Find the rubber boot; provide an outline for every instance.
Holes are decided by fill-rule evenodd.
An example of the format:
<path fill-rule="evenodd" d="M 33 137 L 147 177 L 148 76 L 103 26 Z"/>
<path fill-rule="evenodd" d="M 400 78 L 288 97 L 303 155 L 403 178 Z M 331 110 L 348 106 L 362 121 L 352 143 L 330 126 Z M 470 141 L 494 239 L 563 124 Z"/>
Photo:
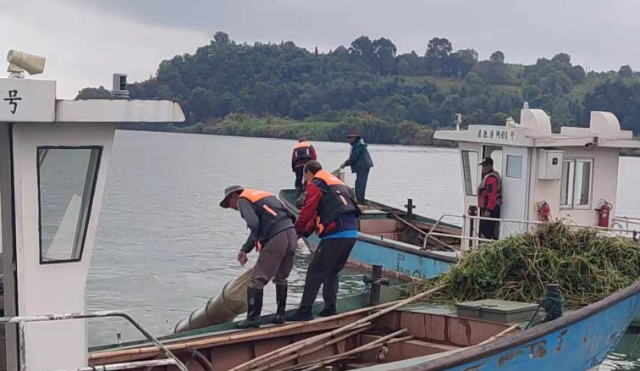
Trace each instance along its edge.
<path fill-rule="evenodd" d="M 286 319 L 289 321 L 294 321 L 292 322 L 301 321 L 309 321 L 313 319 L 314 317 L 311 307 L 299 307 L 299 309 L 293 314 L 289 317 Z"/>
<path fill-rule="evenodd" d="M 287 294 L 287 284 L 276 285 L 276 295 L 277 309 L 276 314 L 272 322 L 272 323 L 277 324 L 283 324 L 285 321 L 285 317 Z"/>
<path fill-rule="evenodd" d="M 325 317 L 332 316 L 337 314 L 337 308 L 335 304 L 331 305 L 329 305 L 324 307 L 322 311 L 318 314 L 321 317 Z"/>
<path fill-rule="evenodd" d="M 263 289 L 254 289 L 250 287 L 247 290 L 247 304 L 248 302 L 247 318 L 243 321 L 237 324 L 236 327 L 241 329 L 252 328 L 257 328 L 261 326 L 259 321 L 262 308 L 263 304 Z"/>

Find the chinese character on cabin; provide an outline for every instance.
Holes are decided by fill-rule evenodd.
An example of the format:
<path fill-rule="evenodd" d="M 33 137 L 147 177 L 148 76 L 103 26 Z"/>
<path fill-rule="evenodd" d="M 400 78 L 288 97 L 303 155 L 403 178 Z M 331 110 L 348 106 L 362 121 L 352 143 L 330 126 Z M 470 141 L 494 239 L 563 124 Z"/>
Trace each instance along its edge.
<path fill-rule="evenodd" d="M 8 93 L 8 98 L 4 98 L 4 101 L 7 101 L 10 107 L 10 111 L 13 115 L 17 111 L 18 103 L 18 101 L 20 101 L 23 99 L 20 97 L 18 97 L 18 91 L 16 90 L 9 90 Z"/>

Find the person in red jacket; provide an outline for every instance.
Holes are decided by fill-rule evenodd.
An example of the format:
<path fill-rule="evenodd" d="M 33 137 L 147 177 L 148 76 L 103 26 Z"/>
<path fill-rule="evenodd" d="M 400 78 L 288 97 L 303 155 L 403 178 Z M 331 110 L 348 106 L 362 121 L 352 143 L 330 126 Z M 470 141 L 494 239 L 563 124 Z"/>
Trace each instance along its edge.
<path fill-rule="evenodd" d="M 358 223 L 359 209 L 351 194 L 350 189 L 339 179 L 327 171 L 322 170 L 321 164 L 316 161 L 309 161 L 304 168 L 304 174 L 307 185 L 305 200 L 295 225 L 296 232 L 306 238 L 315 232 L 321 239 L 308 267 L 303 294 L 298 311 L 287 319 L 294 321 L 305 321 L 313 318 L 312 307 L 321 286 L 323 287 L 324 308 L 319 316 L 330 316 L 337 313 L 336 303 L 339 284 L 339 274 L 345 265 L 358 237 Z"/>
<path fill-rule="evenodd" d="M 502 202 L 501 187 L 501 179 L 499 173 L 493 169 L 493 162 L 492 158 L 488 157 L 480 164 L 482 167 L 482 181 L 477 192 L 478 196 L 478 207 L 480 211 L 480 216 L 488 218 L 500 218 L 500 211 Z M 499 235 L 499 223 L 496 221 L 480 220 L 479 230 L 481 235 L 488 239 L 498 240 Z"/>
<path fill-rule="evenodd" d="M 301 138 L 298 143 L 293 150 L 291 164 L 292 162 L 292 169 L 296 176 L 295 183 L 295 187 L 297 191 L 298 196 L 302 193 L 303 185 L 303 169 L 307 162 L 314 160 L 317 160 L 317 156 L 315 148 L 305 139 Z"/>

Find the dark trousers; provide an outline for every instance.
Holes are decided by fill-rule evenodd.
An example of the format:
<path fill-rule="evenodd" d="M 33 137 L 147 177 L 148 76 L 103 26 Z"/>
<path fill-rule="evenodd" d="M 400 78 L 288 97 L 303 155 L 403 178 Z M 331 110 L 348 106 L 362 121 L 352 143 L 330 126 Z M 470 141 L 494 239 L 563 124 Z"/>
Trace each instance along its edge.
<path fill-rule="evenodd" d="M 364 205 L 366 200 L 365 195 L 368 178 L 370 169 L 366 169 L 368 170 L 363 170 L 356 172 L 355 191 L 358 204 Z"/>
<path fill-rule="evenodd" d="M 297 191 L 297 195 L 299 196 L 302 192 L 303 186 L 303 174 L 304 166 L 301 166 L 294 169 L 296 178 L 295 181 L 295 187 Z"/>
<path fill-rule="evenodd" d="M 489 239 L 495 240 L 499 240 L 499 222 L 496 221 L 480 220 L 479 225 L 479 231 L 482 237 Z M 500 208 L 498 205 L 491 213 L 490 218 L 500 218 Z M 484 215 L 484 211 L 482 211 L 481 215 Z"/>
<path fill-rule="evenodd" d="M 356 238 L 345 238 L 341 239 L 323 239 L 313 255 L 307 271 L 303 296 L 301 301 L 300 308 L 310 308 L 314 303 L 321 284 L 323 287 L 323 299 L 326 306 L 332 306 L 336 304 L 339 285 L 339 272 L 343 269 L 356 242 Z"/>

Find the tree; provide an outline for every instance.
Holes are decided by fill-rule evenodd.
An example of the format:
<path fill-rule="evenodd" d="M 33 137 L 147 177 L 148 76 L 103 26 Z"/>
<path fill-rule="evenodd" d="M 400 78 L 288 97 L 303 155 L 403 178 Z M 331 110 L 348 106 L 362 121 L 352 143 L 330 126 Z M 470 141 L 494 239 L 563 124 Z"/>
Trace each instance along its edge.
<path fill-rule="evenodd" d="M 446 76 L 450 71 L 449 61 L 452 48 L 452 44 L 448 39 L 436 37 L 430 40 L 425 54 L 426 62 L 426 69 L 429 74 Z"/>
<path fill-rule="evenodd" d="M 413 121 L 423 125 L 429 123 L 431 120 L 431 105 L 428 96 L 424 95 L 414 95 L 410 104 L 408 108 L 408 112 L 409 118 Z"/>
<path fill-rule="evenodd" d="M 375 59 L 373 44 L 371 40 L 366 36 L 361 36 L 352 42 L 349 51 L 350 54 L 358 57 L 370 66 L 373 65 L 374 57 Z"/>
<path fill-rule="evenodd" d="M 478 61 L 478 53 L 473 49 L 463 49 L 451 54 L 450 58 L 451 60 L 450 64 L 452 71 L 454 75 L 465 76 L 473 67 Z"/>
<path fill-rule="evenodd" d="M 558 62 L 567 65 L 571 65 L 571 56 L 566 53 L 560 53 L 556 55 L 552 58 L 553 63 L 554 62 Z"/>
<path fill-rule="evenodd" d="M 581 84 L 585 81 L 586 75 L 584 69 L 582 66 L 573 66 L 570 71 L 569 74 L 570 79 L 572 80 L 574 84 Z"/>
<path fill-rule="evenodd" d="M 377 71 L 381 74 L 385 75 L 389 75 L 395 72 L 396 68 L 396 62 L 395 58 L 397 50 L 396 46 L 389 39 L 381 38 L 376 40 L 372 42 L 372 47 L 376 60 L 375 66 Z"/>
<path fill-rule="evenodd" d="M 424 74 L 423 66 L 423 62 L 422 58 L 415 53 L 415 50 L 410 53 L 401 55 L 396 58 L 397 62 L 397 72 L 399 75 L 412 76 L 418 76 Z"/>
<path fill-rule="evenodd" d="M 452 50 L 452 44 L 448 39 L 435 37 L 435 38 L 431 39 L 428 44 L 427 49 L 425 56 L 432 58 L 443 59 L 448 58 Z"/>
<path fill-rule="evenodd" d="M 230 39 L 228 34 L 224 32 L 220 31 L 219 31 L 214 34 L 214 39 L 217 46 L 225 46 L 229 44 L 230 43 Z"/>
<path fill-rule="evenodd" d="M 622 78 L 633 78 L 634 74 L 634 72 L 632 68 L 628 65 L 623 65 L 625 66 L 621 66 L 618 72 L 618 75 Z"/>
<path fill-rule="evenodd" d="M 504 63 L 505 61 L 505 56 L 503 52 L 501 51 L 497 51 L 493 53 L 492 53 L 490 57 L 490 61 L 497 63 Z"/>
<path fill-rule="evenodd" d="M 80 90 L 75 99 L 77 100 L 94 99 L 111 99 L 110 91 L 106 89 L 102 86 L 98 88 L 92 88 L 90 87 Z"/>

